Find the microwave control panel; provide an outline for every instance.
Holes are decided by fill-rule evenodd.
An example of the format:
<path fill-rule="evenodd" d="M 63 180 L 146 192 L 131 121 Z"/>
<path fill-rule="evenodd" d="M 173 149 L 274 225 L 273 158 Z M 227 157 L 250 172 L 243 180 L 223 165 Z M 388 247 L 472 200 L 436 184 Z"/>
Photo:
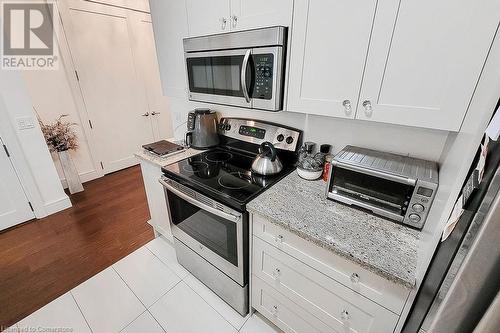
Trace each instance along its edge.
<path fill-rule="evenodd" d="M 255 69 L 255 80 L 253 92 L 252 97 L 260 99 L 272 99 L 273 89 L 274 54 L 254 54 L 252 58 L 254 63 Z"/>

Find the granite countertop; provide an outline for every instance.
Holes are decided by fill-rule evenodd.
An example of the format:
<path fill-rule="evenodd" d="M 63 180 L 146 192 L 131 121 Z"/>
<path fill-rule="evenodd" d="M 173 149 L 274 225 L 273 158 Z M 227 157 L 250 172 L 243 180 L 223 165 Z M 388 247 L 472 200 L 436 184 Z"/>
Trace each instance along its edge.
<path fill-rule="evenodd" d="M 260 215 L 272 222 L 320 246 L 359 264 L 365 268 L 389 280 L 409 288 L 414 288 L 416 279 L 417 251 L 419 232 L 385 219 L 334 201 L 325 199 L 326 183 L 322 180 L 312 181 L 302 180 L 295 171 L 247 204 L 247 210 Z"/>

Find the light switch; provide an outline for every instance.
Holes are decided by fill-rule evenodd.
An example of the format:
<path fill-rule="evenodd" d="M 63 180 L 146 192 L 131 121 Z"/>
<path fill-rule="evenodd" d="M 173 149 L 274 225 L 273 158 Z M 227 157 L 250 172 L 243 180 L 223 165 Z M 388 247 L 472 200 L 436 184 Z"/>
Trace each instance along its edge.
<path fill-rule="evenodd" d="M 27 116 L 29 117 L 22 117 L 16 118 L 18 130 L 24 130 L 34 128 L 35 126 L 33 117 Z"/>

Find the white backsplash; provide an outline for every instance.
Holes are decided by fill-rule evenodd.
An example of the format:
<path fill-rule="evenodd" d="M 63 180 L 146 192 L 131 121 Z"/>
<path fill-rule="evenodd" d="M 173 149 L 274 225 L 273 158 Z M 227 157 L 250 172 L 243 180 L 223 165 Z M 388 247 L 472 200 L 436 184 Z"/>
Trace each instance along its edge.
<path fill-rule="evenodd" d="M 347 145 L 354 145 L 421 158 L 438 161 L 440 157 L 448 135 L 448 131 L 441 131 L 357 120 L 309 115 L 292 112 L 270 112 L 190 102 L 177 98 L 169 97 L 169 105 L 173 119 L 176 138 L 182 139 L 186 130 L 184 123 L 187 118 L 187 113 L 197 107 L 206 107 L 218 112 L 223 116 L 248 118 L 264 120 L 294 127 L 304 131 L 304 141 L 315 141 L 318 145 L 325 143 L 332 145 L 334 154 Z"/>

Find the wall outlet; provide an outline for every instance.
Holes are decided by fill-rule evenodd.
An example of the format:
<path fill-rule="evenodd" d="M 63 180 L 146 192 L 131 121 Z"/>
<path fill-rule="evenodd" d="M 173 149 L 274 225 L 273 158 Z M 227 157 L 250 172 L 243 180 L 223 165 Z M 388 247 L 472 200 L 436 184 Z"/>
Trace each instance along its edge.
<path fill-rule="evenodd" d="M 17 126 L 19 130 L 24 130 L 31 129 L 35 127 L 34 118 L 29 116 L 27 117 L 22 117 L 16 118 Z"/>

